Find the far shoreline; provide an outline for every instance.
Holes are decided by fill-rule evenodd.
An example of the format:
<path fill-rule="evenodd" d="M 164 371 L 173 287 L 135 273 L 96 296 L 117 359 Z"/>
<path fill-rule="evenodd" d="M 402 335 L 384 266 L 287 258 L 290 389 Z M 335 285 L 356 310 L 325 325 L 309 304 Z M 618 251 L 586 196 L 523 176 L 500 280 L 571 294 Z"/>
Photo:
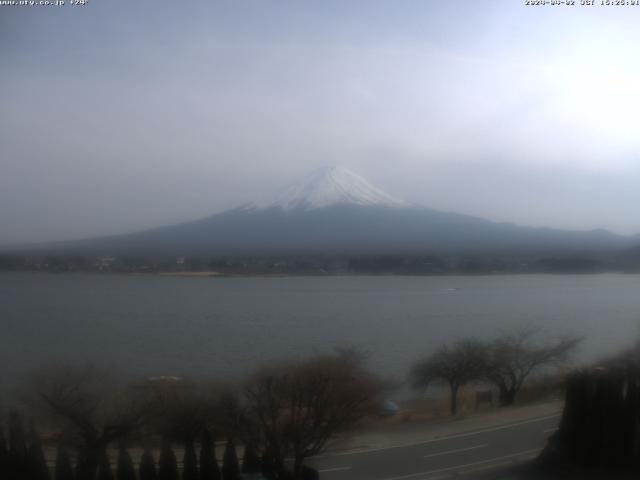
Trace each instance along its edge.
<path fill-rule="evenodd" d="M 115 275 L 149 277 L 184 278 L 276 278 L 307 277 L 311 278 L 322 277 L 410 277 L 414 278 L 421 277 L 435 278 L 458 277 L 490 277 L 547 275 L 558 276 L 586 276 L 609 275 L 620 275 L 631 276 L 640 274 L 640 271 L 621 271 L 617 270 L 585 272 L 555 272 L 551 271 L 523 272 L 480 272 L 476 273 L 462 272 L 434 273 L 368 273 L 349 272 L 341 273 L 304 272 L 296 273 L 292 272 L 272 273 L 237 273 L 213 271 L 164 271 L 152 272 L 136 271 L 132 272 L 120 271 L 102 271 L 90 270 L 86 271 L 74 270 L 55 271 L 49 270 L 0 270 L 0 274 L 39 274 L 62 275 L 66 274 L 77 275 Z"/>

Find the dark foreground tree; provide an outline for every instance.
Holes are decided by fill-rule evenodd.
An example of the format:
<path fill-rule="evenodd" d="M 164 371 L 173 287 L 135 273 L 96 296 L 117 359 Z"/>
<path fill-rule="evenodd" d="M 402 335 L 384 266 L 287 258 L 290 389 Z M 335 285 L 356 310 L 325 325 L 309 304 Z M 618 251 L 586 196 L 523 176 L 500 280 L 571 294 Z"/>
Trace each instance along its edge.
<path fill-rule="evenodd" d="M 260 473 L 261 469 L 261 464 L 260 459 L 256 451 L 255 447 L 251 444 L 247 444 L 244 449 L 242 467 L 242 472 L 248 474 L 253 474 Z"/>
<path fill-rule="evenodd" d="M 198 480 L 197 457 L 193 440 L 187 439 L 185 442 L 185 448 L 183 460 L 183 465 L 182 480 Z"/>
<path fill-rule="evenodd" d="M 27 461 L 27 467 L 29 474 L 29 480 L 50 480 L 50 474 L 43 451 L 39 436 L 33 427 L 30 435 L 31 439 L 31 443 L 29 447 Z"/>
<path fill-rule="evenodd" d="M 73 468 L 67 450 L 64 448 L 59 446 L 57 450 L 56 460 L 54 474 L 54 480 L 73 480 L 74 477 L 73 472 Z"/>
<path fill-rule="evenodd" d="M 9 452 L 4 433 L 4 426 L 0 422 L 0 478 L 8 478 L 8 471 L 7 464 Z"/>
<path fill-rule="evenodd" d="M 365 417 L 377 410 L 382 385 L 380 381 L 365 369 L 362 357 L 347 351 L 331 355 L 320 355 L 303 362 L 281 363 L 259 370 L 248 383 L 246 389 L 246 414 L 258 427 L 264 442 L 263 450 L 269 452 L 269 461 L 276 473 L 281 477 L 285 475 L 285 458 L 293 457 L 293 479 L 301 478 L 305 459 L 321 452 L 330 438 L 335 434 L 352 427 Z"/>
<path fill-rule="evenodd" d="M 211 385 L 206 383 L 198 384 L 184 380 L 176 381 L 155 381 L 152 389 L 155 402 L 154 406 L 156 410 L 155 415 L 151 423 L 153 428 L 160 436 L 176 441 L 192 440 L 200 436 L 205 426 L 212 423 L 215 419 L 215 409 L 217 402 L 217 385 Z"/>
<path fill-rule="evenodd" d="M 158 480 L 179 480 L 179 476 L 176 457 L 169 441 L 165 439 L 162 446 L 159 460 L 158 477 L 157 475 Z"/>
<path fill-rule="evenodd" d="M 223 458 L 222 475 L 224 480 L 240 480 L 240 469 L 237 455 L 234 441 L 231 439 L 229 439 L 226 445 Z"/>
<path fill-rule="evenodd" d="M 150 449 L 146 448 L 142 456 L 140 461 L 139 472 L 139 476 L 140 480 L 157 480 L 157 473 L 155 461 L 153 457 L 152 453 Z"/>
<path fill-rule="evenodd" d="M 538 462 L 538 466 L 545 470 L 537 478 L 606 479 L 638 479 L 640 471 L 640 379 L 640 369 L 636 364 L 605 365 L 573 372 L 567 377 L 565 405 L 558 431 L 551 437 Z"/>
<path fill-rule="evenodd" d="M 117 480 L 136 480 L 135 470 L 132 459 L 125 445 L 121 445 L 118 452 L 118 459 L 116 475 Z"/>
<path fill-rule="evenodd" d="M 217 460 L 215 449 L 215 445 L 212 436 L 206 428 L 202 434 L 202 442 L 200 456 L 200 480 L 220 480 L 221 476 Z"/>
<path fill-rule="evenodd" d="M 485 371 L 486 378 L 498 388 L 500 405 L 505 406 L 514 405 L 517 395 L 526 379 L 534 372 L 546 367 L 557 366 L 566 361 L 575 350 L 582 339 L 575 337 L 567 337 L 552 341 L 544 341 L 536 342 L 537 329 L 529 328 L 505 334 L 490 343 L 487 352 Z"/>
<path fill-rule="evenodd" d="M 100 457 L 100 450 L 84 447 L 79 449 L 77 453 L 75 473 L 76 480 L 95 480 L 96 478 Z"/>
<path fill-rule="evenodd" d="M 269 480 L 275 480 L 276 478 L 278 466 L 276 465 L 276 461 L 267 448 L 262 454 L 260 466 L 260 470 L 263 476 Z"/>
<path fill-rule="evenodd" d="M 312 468 L 307 466 L 303 466 L 301 472 L 300 476 L 301 480 L 319 480 L 320 476 L 318 471 Z"/>
<path fill-rule="evenodd" d="M 77 480 L 94 480 L 99 462 L 106 448 L 110 443 L 117 442 L 142 425 L 153 411 L 150 407 L 148 398 L 134 394 L 124 386 L 117 383 L 107 371 L 91 367 L 62 366 L 38 371 L 33 376 L 34 403 L 53 421 L 60 425 L 78 447 Z"/>
<path fill-rule="evenodd" d="M 22 480 L 27 477 L 29 473 L 28 468 L 28 454 L 26 436 L 22 417 L 18 411 L 11 411 L 9 414 L 8 424 L 9 444 L 8 449 L 6 478 L 9 480 Z"/>
<path fill-rule="evenodd" d="M 472 339 L 458 340 L 451 347 L 443 346 L 428 357 L 414 365 L 411 372 L 412 382 L 415 388 L 426 388 L 434 382 L 445 382 L 450 389 L 450 410 L 452 415 L 456 415 L 458 408 L 458 393 L 460 388 L 472 381 L 480 379 L 485 371 L 486 347 L 480 342 Z"/>
<path fill-rule="evenodd" d="M 98 469 L 97 480 L 115 480 L 112 472 L 110 459 L 108 453 L 105 451 L 103 451 L 100 458 L 99 463 Z"/>

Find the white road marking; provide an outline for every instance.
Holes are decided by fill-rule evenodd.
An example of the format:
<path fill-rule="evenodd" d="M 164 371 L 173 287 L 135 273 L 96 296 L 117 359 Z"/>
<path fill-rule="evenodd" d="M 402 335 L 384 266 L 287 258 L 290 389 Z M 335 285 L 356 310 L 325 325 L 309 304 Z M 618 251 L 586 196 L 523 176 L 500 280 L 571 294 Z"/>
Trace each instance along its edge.
<path fill-rule="evenodd" d="M 514 463 L 513 457 L 512 459 L 507 458 L 500 461 L 495 462 L 487 464 L 473 468 L 469 468 L 461 471 L 456 472 L 456 474 L 461 476 L 497 468 L 497 467 L 513 465 Z M 431 477 L 431 476 L 427 479 L 421 479 L 424 480 L 435 480 L 443 478 L 443 476 Z M 538 450 L 530 453 L 538 453 L 542 450 Z M 450 478 L 450 473 L 445 475 Z"/>
<path fill-rule="evenodd" d="M 431 454 L 425 455 L 424 458 L 430 458 L 445 455 L 462 452 L 467 451 L 488 447 L 490 445 L 488 444 L 482 444 L 473 446 L 470 447 L 457 449 Z"/>
<path fill-rule="evenodd" d="M 549 433 L 554 432 L 558 430 L 558 427 L 553 427 L 555 428 L 551 428 L 543 430 L 543 433 Z"/>
<path fill-rule="evenodd" d="M 535 449 L 530 449 L 514 454 L 506 455 L 483 461 L 476 462 L 459 467 L 467 469 L 457 473 L 462 474 L 467 474 L 500 466 L 513 464 L 515 457 L 535 455 L 539 454 L 544 449 L 540 448 Z M 466 468 L 468 467 L 478 466 L 479 465 L 484 465 L 476 468 Z M 426 480 L 434 480 L 434 477 L 432 477 Z"/>
<path fill-rule="evenodd" d="M 351 470 L 352 467 L 348 466 L 344 467 L 339 467 L 324 469 L 318 470 L 319 473 L 323 473 L 341 471 L 346 471 Z"/>
<path fill-rule="evenodd" d="M 429 444 L 430 443 L 472 436 L 484 433 L 506 429 L 532 423 L 544 421 L 553 418 L 561 416 L 561 412 L 556 414 L 548 415 L 514 423 L 497 426 L 474 431 L 466 433 L 457 434 L 436 438 L 429 440 L 393 445 L 386 447 L 368 449 L 364 449 L 323 455 L 314 457 L 312 458 L 328 458 L 369 453 L 409 447 Z"/>
<path fill-rule="evenodd" d="M 489 459 L 466 464 L 462 464 L 429 471 L 410 474 L 401 476 L 384 478 L 384 480 L 402 480 L 419 477 L 423 477 L 423 480 L 425 476 L 427 476 L 444 472 L 466 468 L 485 464 L 525 455 L 541 451 L 541 448 L 537 448 L 519 452 L 512 454 L 496 457 Z"/>

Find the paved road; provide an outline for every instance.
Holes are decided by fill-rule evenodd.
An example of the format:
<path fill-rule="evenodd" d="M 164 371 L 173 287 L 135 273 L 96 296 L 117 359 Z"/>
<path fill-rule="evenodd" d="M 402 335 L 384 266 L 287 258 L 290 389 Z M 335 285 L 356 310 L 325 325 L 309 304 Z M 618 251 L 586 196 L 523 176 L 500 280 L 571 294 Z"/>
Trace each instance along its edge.
<path fill-rule="evenodd" d="M 441 438 L 356 452 L 334 454 L 314 459 L 311 463 L 320 471 L 322 480 L 432 480 L 443 479 L 462 474 L 472 474 L 504 465 L 508 465 L 535 457 L 544 446 L 549 436 L 556 428 L 561 414 L 553 414 L 539 417 L 525 419 L 515 422 L 477 430 L 457 433 Z"/>

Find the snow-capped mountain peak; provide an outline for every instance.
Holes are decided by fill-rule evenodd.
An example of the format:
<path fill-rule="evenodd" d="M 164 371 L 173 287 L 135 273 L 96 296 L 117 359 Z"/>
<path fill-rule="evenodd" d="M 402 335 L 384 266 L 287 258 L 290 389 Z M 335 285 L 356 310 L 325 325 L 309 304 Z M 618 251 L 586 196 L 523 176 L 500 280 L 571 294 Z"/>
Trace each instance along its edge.
<path fill-rule="evenodd" d="M 391 196 L 372 185 L 367 181 L 344 167 L 335 166 L 320 168 L 287 187 L 275 195 L 252 203 L 247 207 L 256 209 L 281 208 L 286 211 L 293 210 L 308 210 L 326 207 L 337 204 L 352 204 L 365 206 L 406 207 L 406 203 Z"/>

